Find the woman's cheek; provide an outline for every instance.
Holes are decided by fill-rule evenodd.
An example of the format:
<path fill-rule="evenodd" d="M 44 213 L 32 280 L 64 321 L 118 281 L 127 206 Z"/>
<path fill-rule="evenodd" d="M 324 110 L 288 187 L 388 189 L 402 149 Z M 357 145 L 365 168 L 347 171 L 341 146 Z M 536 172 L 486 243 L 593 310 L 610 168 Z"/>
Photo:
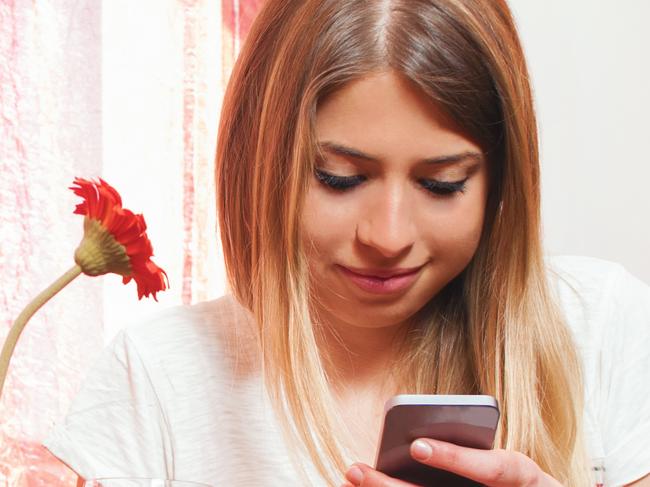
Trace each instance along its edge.
<path fill-rule="evenodd" d="M 484 217 L 484 206 L 481 199 L 469 199 L 457 205 L 452 209 L 447 208 L 447 212 L 440 211 L 435 214 L 430 214 L 427 220 L 421 219 L 417 226 L 428 229 L 423 235 L 425 243 L 429 249 L 434 260 L 438 257 L 457 261 L 460 266 L 468 263 L 474 255 L 480 240 Z"/>
<path fill-rule="evenodd" d="M 326 252 L 334 249 L 346 239 L 350 239 L 354 237 L 357 208 L 331 195 L 325 194 L 317 188 L 311 190 L 306 197 L 302 219 L 303 236 L 306 243 L 310 244 L 312 252 Z"/>

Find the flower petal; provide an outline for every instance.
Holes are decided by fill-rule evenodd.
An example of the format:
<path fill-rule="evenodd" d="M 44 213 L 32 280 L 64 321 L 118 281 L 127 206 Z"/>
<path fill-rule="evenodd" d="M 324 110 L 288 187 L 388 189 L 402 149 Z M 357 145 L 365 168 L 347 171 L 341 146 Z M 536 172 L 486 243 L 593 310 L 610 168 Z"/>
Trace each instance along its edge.
<path fill-rule="evenodd" d="M 76 206 L 74 213 L 83 215 L 98 222 L 107 233 L 103 239 L 97 238 L 101 233 L 96 231 L 91 235 L 87 235 L 83 238 L 93 238 L 94 248 L 107 248 L 107 254 L 97 258 L 101 265 L 93 267 L 93 275 L 99 275 L 98 267 L 105 268 L 105 272 L 114 272 L 123 276 L 123 283 L 127 284 L 132 279 L 136 281 L 139 298 L 152 295 L 157 302 L 156 293 L 169 287 L 167 273 L 150 260 L 153 254 L 153 247 L 146 233 L 147 227 L 143 216 L 122 207 L 122 201 L 118 192 L 111 186 L 100 178 L 98 182 L 75 177 L 74 185 L 69 188 L 84 200 Z M 125 249 L 119 264 L 116 255 L 115 247 Z M 125 268 L 124 252 L 128 258 L 129 265 Z M 108 256 L 108 246 L 112 253 Z M 111 258 L 115 263 L 113 268 Z"/>

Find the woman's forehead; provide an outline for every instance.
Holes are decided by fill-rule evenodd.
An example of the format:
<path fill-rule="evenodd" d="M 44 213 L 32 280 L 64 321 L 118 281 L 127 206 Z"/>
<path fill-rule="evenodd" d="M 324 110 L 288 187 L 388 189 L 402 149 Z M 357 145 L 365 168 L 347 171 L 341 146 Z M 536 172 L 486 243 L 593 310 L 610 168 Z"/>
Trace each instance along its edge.
<path fill-rule="evenodd" d="M 390 70 L 369 76 L 351 82 L 330 95 L 319 106 L 316 119 L 316 137 L 323 151 L 370 161 L 399 156 L 420 160 L 437 158 L 463 152 L 481 153 L 480 147 L 469 139 L 434 102 L 417 88 Z"/>

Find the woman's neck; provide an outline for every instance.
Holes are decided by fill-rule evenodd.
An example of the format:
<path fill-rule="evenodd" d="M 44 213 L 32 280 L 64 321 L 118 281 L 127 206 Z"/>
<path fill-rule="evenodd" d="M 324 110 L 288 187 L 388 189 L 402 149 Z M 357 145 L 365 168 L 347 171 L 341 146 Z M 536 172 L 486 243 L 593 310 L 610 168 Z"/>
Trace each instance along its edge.
<path fill-rule="evenodd" d="M 318 344 L 331 385 L 336 394 L 347 395 L 351 390 L 355 393 L 375 393 L 382 396 L 389 394 L 397 387 L 394 364 L 399 360 L 400 346 L 409 328 L 406 323 L 389 327 L 375 328 L 361 327 L 331 319 L 316 324 Z"/>

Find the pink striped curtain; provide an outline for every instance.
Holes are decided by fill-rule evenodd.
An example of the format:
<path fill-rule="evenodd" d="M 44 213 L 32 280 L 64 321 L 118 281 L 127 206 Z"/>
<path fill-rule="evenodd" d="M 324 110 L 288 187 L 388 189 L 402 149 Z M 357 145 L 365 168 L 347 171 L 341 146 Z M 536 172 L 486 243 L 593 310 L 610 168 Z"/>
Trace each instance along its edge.
<path fill-rule="evenodd" d="M 155 251 L 154 260 L 169 273 L 171 289 L 159 295 L 160 304 L 149 300 L 138 301 L 133 284 L 124 287 L 117 276 L 94 278 L 81 276 L 39 311 L 25 330 L 14 355 L 0 406 L 0 486 L 74 486 L 74 475 L 39 444 L 54 424 L 63 417 L 87 370 L 107 341 L 125 324 L 160 307 L 211 299 L 226 292 L 214 213 L 213 160 L 220 100 L 236 55 L 262 0 L 152 0 L 99 2 L 92 0 L 0 0 L 0 341 L 4 339 L 14 319 L 29 300 L 72 265 L 72 256 L 82 232 L 81 217 L 71 214 L 77 199 L 67 188 L 75 176 L 104 178 L 121 192 L 126 207 L 145 215 Z"/>

